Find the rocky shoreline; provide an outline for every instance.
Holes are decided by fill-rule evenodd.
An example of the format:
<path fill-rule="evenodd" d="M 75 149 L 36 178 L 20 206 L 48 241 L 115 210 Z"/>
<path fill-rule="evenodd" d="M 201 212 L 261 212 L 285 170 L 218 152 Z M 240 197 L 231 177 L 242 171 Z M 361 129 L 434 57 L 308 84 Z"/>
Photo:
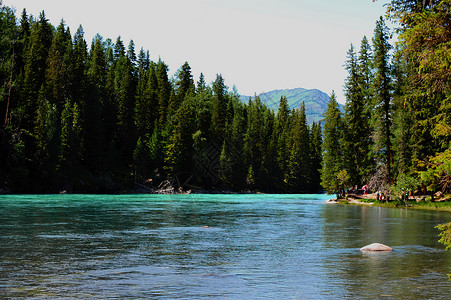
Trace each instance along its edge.
<path fill-rule="evenodd" d="M 427 195 L 412 196 L 405 200 L 394 199 L 388 200 L 381 200 L 377 201 L 377 194 L 348 194 L 346 198 L 333 198 L 326 200 L 326 204 L 352 204 L 370 206 L 374 206 L 400 208 L 427 209 L 425 210 L 438 210 L 451 211 L 451 203 L 450 198 L 443 197 L 431 201 L 426 197 L 431 197 Z"/>

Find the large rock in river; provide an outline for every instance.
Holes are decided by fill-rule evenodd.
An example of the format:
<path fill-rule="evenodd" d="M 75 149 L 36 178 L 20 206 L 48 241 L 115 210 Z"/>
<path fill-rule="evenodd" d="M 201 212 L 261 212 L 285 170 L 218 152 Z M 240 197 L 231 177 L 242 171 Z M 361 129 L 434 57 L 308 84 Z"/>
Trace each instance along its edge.
<path fill-rule="evenodd" d="M 386 245 L 378 243 L 373 243 L 371 244 L 361 248 L 360 251 L 393 251 L 393 248 L 390 247 Z"/>

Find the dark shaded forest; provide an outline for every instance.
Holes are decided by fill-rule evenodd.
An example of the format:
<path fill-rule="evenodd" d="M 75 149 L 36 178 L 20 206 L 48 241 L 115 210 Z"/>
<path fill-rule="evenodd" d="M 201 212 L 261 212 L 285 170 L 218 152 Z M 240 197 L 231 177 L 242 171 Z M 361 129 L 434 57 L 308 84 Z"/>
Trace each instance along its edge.
<path fill-rule="evenodd" d="M 92 193 L 132 192 L 141 189 L 148 191 L 164 186 L 180 190 L 253 191 L 285 193 L 315 193 L 323 189 L 330 193 L 345 194 L 350 187 L 368 185 L 373 189 L 399 195 L 403 193 L 449 193 L 451 186 L 451 101 L 451 0 L 391 0 L 387 6 L 387 15 L 377 20 L 372 40 L 364 36 L 358 50 L 351 44 L 344 67 L 348 73 L 344 86 L 346 101 L 344 112 L 340 111 L 333 92 L 322 123 L 307 124 L 305 106 L 289 109 L 286 98 L 281 96 L 279 108 L 271 111 L 256 96 L 243 103 L 235 89 L 228 88 L 222 75 L 218 74 L 214 82 L 206 83 L 203 75 L 194 80 L 188 62 L 181 66 L 171 79 L 168 74 L 169 68 L 162 60 L 152 61 L 147 50 L 136 51 L 132 40 L 126 46 L 120 37 L 113 41 L 98 34 L 88 47 L 81 25 L 73 36 L 63 21 L 56 27 L 50 24 L 43 11 L 38 17 L 28 16 L 25 9 L 19 18 L 11 8 L 0 5 L 0 113 L 2 123 L 0 131 L 0 189 L 12 192 L 56 192 L 60 191 Z M 386 24 L 387 20 L 394 24 L 397 41 L 391 39 L 393 32 Z"/>
<path fill-rule="evenodd" d="M 236 91 L 229 91 L 221 74 L 210 84 L 206 83 L 203 74 L 195 84 L 188 62 L 180 67 L 173 78 L 168 78 L 168 66 L 161 60 L 152 62 L 148 51 L 141 49 L 137 54 L 132 40 L 126 47 L 120 37 L 114 42 L 97 34 L 88 48 L 81 25 L 73 36 L 62 21 L 56 28 L 50 24 L 43 11 L 37 19 L 27 15 L 25 9 L 19 19 L 11 8 L 2 6 L 0 12 L 1 47 L 0 60 L 0 115 L 4 117 L 1 128 L 0 172 L 1 188 L 13 192 L 56 192 L 60 191 L 94 193 L 120 192 L 159 187 L 161 183 L 181 191 L 192 189 L 214 189 L 222 191 L 251 191 L 296 193 L 320 191 L 321 145 L 321 129 L 318 123 L 307 124 L 304 105 L 294 110 L 289 110 L 286 99 L 282 98 L 278 112 L 269 109 L 256 97 L 246 103 L 241 102 Z"/>

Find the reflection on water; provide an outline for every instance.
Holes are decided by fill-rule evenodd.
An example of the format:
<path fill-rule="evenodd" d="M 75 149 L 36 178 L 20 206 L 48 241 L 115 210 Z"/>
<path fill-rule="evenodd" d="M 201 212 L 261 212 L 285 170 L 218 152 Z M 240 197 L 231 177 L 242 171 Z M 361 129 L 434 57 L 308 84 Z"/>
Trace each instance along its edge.
<path fill-rule="evenodd" d="M 445 273 L 451 273 L 451 256 L 438 242 L 436 224 L 451 220 L 451 213 L 334 205 L 324 205 L 324 195 L 142 195 L 108 196 L 70 195 L 42 196 L 0 196 L 0 297 L 137 298 L 237 298 L 306 299 L 355 297 L 372 299 L 381 297 L 447 299 L 451 293 L 451 285 Z M 359 252 L 359 248 L 374 241 L 394 247 L 395 252 L 371 254 Z"/>

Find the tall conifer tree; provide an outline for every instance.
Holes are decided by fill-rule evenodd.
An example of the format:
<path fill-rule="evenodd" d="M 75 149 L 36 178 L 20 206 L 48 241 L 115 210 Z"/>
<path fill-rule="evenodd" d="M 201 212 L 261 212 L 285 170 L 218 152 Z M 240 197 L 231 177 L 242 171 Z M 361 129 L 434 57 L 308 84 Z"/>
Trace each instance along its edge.
<path fill-rule="evenodd" d="M 385 165 L 387 171 L 384 175 L 387 185 L 391 179 L 391 168 L 393 163 L 392 142 L 392 119 L 391 114 L 392 110 L 391 79 L 390 52 L 391 46 L 389 43 L 389 34 L 388 29 L 382 16 L 376 23 L 376 27 L 373 39 L 374 54 L 373 58 L 374 74 L 373 85 L 372 89 L 373 93 L 373 103 L 374 111 L 372 117 L 372 125 L 374 129 L 373 134 L 373 151 L 375 156 L 376 162 L 379 166 Z"/>
<path fill-rule="evenodd" d="M 29 129 L 34 120 L 38 105 L 37 101 L 39 92 L 45 84 L 45 74 L 47 67 L 47 62 L 49 50 L 51 46 L 53 37 L 53 28 L 46 17 L 44 12 L 41 12 L 40 16 L 35 28 L 32 32 L 31 37 L 30 46 L 25 67 L 25 83 L 27 103 L 27 124 Z"/>
<path fill-rule="evenodd" d="M 273 138 L 272 139 L 273 147 L 275 150 L 277 162 L 276 174 L 276 178 L 280 178 L 279 184 L 279 188 L 282 188 L 286 183 L 285 178 L 287 177 L 289 158 L 289 137 L 291 133 L 290 130 L 290 123 L 291 113 L 288 106 L 288 102 L 286 97 L 282 96 L 279 103 L 279 108 L 276 117 L 275 121 Z"/>
<path fill-rule="evenodd" d="M 169 101 L 171 93 L 171 86 L 168 77 L 167 73 L 168 71 L 168 67 L 163 61 L 159 60 L 157 64 L 157 72 L 156 72 L 158 87 L 158 105 L 159 123 L 160 127 L 164 127 L 166 119 L 168 113 L 168 109 Z"/>
<path fill-rule="evenodd" d="M 216 133 L 218 138 L 221 139 L 221 144 L 225 133 L 226 128 L 227 102 L 227 88 L 224 82 L 223 76 L 218 73 L 216 79 L 213 84 L 214 100 L 213 105 L 212 122 L 213 132 Z"/>
<path fill-rule="evenodd" d="M 67 99 L 70 95 L 68 90 L 69 84 L 69 57 L 65 55 L 72 50 L 72 42 L 70 32 L 65 26 L 64 21 L 62 21 L 58 27 L 54 36 L 52 44 L 49 51 L 48 66 L 46 73 L 46 81 L 51 93 L 51 101 L 57 105 L 59 112 L 61 112 Z"/>
<path fill-rule="evenodd" d="M 342 117 L 336 100 L 335 93 L 332 93 L 327 109 L 324 115 L 324 126 L 323 130 L 324 134 L 322 170 L 321 175 L 321 183 L 323 187 L 329 194 L 340 193 L 340 184 L 338 176 L 343 167 L 342 140 Z"/>
<path fill-rule="evenodd" d="M 303 101 L 300 108 L 295 111 L 294 118 L 294 122 L 291 133 L 289 164 L 288 185 L 291 192 L 307 192 L 311 188 L 312 172 L 311 148 L 310 133 L 306 122 L 305 105 Z"/>
<path fill-rule="evenodd" d="M 368 157 L 369 155 L 368 151 L 369 147 L 368 142 L 370 134 L 366 112 L 366 97 L 364 89 L 367 78 L 361 72 L 363 66 L 359 66 L 355 51 L 352 45 L 351 45 L 345 66 L 348 72 L 348 76 L 345 81 L 345 93 L 346 99 L 345 112 L 346 128 L 344 132 L 344 149 L 346 164 L 346 168 L 351 179 L 352 185 L 361 185 L 365 177 L 369 175 L 368 169 L 369 165 Z"/>
<path fill-rule="evenodd" d="M 175 95 L 172 99 L 174 100 L 170 104 L 169 110 L 175 111 L 185 99 L 186 96 L 190 94 L 193 95 L 195 91 L 194 83 L 193 78 L 191 72 L 191 68 L 186 61 L 178 71 L 176 76 L 175 89 Z"/>

